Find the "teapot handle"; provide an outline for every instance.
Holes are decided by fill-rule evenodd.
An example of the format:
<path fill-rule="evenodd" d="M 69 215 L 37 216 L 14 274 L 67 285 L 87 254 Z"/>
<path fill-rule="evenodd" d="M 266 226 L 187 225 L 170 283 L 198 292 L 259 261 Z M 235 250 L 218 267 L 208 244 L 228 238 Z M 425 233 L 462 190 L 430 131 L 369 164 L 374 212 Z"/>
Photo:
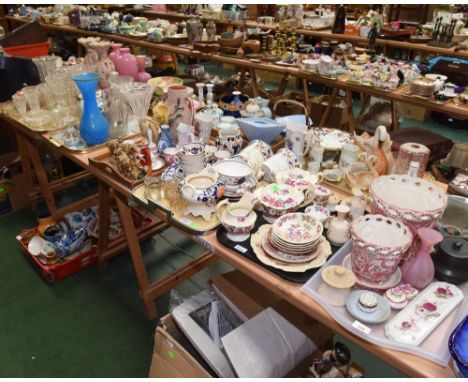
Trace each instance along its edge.
<path fill-rule="evenodd" d="M 216 205 L 216 213 L 219 221 L 221 221 L 221 217 L 223 212 L 228 206 L 230 202 L 226 199 Z"/>
<path fill-rule="evenodd" d="M 186 183 L 181 186 L 181 192 L 184 192 L 186 190 L 190 190 L 190 196 L 194 198 L 196 197 L 197 190 L 191 185 Z"/>

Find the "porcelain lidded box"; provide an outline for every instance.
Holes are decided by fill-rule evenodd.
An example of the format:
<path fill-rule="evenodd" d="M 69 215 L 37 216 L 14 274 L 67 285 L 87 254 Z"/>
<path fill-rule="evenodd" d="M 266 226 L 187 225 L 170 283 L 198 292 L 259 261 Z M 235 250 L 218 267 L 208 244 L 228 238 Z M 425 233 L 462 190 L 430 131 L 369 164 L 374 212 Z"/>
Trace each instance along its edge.
<path fill-rule="evenodd" d="M 194 216 L 201 216 L 208 222 L 211 218 L 211 214 L 216 211 L 216 203 L 218 199 L 220 199 L 224 191 L 224 184 L 218 180 L 218 175 L 213 169 L 208 168 L 197 174 L 186 176 L 179 186 L 182 197 L 187 201 L 187 208 L 184 213 L 187 215 L 191 214 Z"/>
<path fill-rule="evenodd" d="M 356 281 L 356 278 L 352 271 L 340 265 L 332 265 L 323 269 L 321 274 L 323 282 L 318 288 L 318 294 L 332 305 L 337 306 L 345 306 L 347 297 Z"/>

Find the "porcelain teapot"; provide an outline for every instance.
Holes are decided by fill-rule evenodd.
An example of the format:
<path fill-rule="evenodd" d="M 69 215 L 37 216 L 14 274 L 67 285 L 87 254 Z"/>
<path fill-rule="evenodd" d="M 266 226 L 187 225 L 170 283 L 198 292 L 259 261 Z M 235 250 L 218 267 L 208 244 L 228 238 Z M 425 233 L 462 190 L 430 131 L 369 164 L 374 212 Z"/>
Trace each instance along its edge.
<path fill-rule="evenodd" d="M 194 216 L 202 216 L 206 221 L 210 221 L 212 213 L 216 211 L 216 202 L 223 195 L 224 189 L 224 184 L 218 180 L 218 174 L 213 168 L 208 167 L 201 172 L 189 175 L 181 182 L 179 186 L 182 197 L 187 201 L 187 207 L 184 213 L 186 215 L 191 214 Z"/>
<path fill-rule="evenodd" d="M 227 237 L 231 240 L 237 242 L 241 242 L 248 239 L 252 230 L 254 228 L 257 216 L 254 210 L 254 195 L 249 192 L 245 192 L 240 200 L 234 203 L 227 200 L 224 200 L 217 205 L 216 209 L 217 217 L 227 232 Z"/>

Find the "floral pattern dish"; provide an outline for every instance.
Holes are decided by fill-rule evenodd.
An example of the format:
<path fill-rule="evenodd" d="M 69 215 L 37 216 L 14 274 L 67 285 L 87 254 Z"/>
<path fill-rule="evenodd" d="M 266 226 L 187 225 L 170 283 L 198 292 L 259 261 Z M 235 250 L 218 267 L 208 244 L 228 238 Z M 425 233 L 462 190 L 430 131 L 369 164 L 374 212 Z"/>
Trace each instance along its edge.
<path fill-rule="evenodd" d="M 275 259 L 270 256 L 263 250 L 262 245 L 263 237 L 267 235 L 272 226 L 268 224 L 264 224 L 255 233 L 251 235 L 251 246 L 258 259 L 264 264 L 273 268 L 282 270 L 286 272 L 300 273 L 308 271 L 308 270 L 321 267 L 327 260 L 331 253 L 331 247 L 327 240 L 323 239 L 318 250 L 320 251 L 318 256 L 306 263 L 289 263 Z"/>
<path fill-rule="evenodd" d="M 296 209 L 300 206 L 304 199 L 303 193 L 290 186 L 274 184 L 271 184 L 264 187 L 257 189 L 254 194 L 256 202 L 259 202 L 263 213 L 266 220 L 272 223 L 277 218 Z"/>
<path fill-rule="evenodd" d="M 319 220 L 315 219 L 313 216 L 303 213 L 289 213 L 278 218 L 273 225 L 273 235 L 286 242 L 297 244 L 305 244 L 316 241 L 322 234 L 323 227 Z"/>
<path fill-rule="evenodd" d="M 457 286 L 444 282 L 434 282 L 423 291 L 399 313 L 385 326 L 385 333 L 387 337 L 395 341 L 417 346 L 419 346 L 427 337 L 457 306 L 464 298 L 463 292 Z"/>

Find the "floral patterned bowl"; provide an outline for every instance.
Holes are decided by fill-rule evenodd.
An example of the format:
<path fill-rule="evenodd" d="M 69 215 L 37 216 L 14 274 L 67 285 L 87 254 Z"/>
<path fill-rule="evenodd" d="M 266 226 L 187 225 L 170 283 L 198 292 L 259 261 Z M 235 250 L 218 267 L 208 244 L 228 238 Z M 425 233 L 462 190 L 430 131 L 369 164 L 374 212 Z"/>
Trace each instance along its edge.
<path fill-rule="evenodd" d="M 312 216 L 304 213 L 289 213 L 278 218 L 273 225 L 272 230 L 273 235 L 285 242 L 295 244 L 305 245 L 316 241 L 322 235 L 323 227 L 321 223 Z"/>
<path fill-rule="evenodd" d="M 302 192 L 290 186 L 276 184 L 274 183 L 258 189 L 254 193 L 256 203 L 257 201 L 260 205 L 260 208 L 264 215 L 265 220 L 270 223 L 272 223 L 279 217 L 285 214 L 292 212 L 298 208 L 304 200 L 304 196 Z"/>

